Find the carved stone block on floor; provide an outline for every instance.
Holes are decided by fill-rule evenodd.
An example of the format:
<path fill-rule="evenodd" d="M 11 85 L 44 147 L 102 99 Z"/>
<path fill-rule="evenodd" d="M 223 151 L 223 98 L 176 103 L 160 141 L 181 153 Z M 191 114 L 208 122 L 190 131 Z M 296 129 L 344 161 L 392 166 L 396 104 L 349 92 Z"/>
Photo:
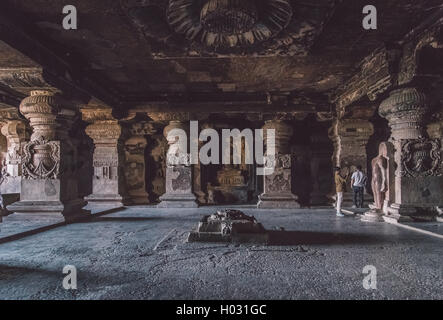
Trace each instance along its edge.
<path fill-rule="evenodd" d="M 268 235 L 262 224 L 258 223 L 254 217 L 248 216 L 242 212 L 237 210 L 227 210 L 225 211 L 217 211 L 217 213 L 204 217 L 198 225 L 197 229 L 191 232 L 188 239 L 189 242 L 224 242 L 247 243 L 260 243 L 264 244 L 268 243 Z"/>

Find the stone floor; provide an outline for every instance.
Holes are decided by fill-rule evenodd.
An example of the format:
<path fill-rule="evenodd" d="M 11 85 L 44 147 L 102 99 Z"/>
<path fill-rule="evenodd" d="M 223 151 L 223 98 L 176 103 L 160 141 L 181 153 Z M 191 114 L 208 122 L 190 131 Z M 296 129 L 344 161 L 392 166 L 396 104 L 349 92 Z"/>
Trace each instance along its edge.
<path fill-rule="evenodd" d="M 272 246 L 186 243 L 187 234 L 197 223 L 203 214 L 213 212 L 216 208 L 184 209 L 176 210 L 145 207 L 133 207 L 105 215 L 96 216 L 89 222 L 57 226 L 22 235 L 18 240 L 6 239 L 0 246 L 0 299 L 443 299 L 443 240 L 385 223 L 363 223 L 356 217 L 336 218 L 332 210 L 290 210 L 258 211 L 252 208 L 241 208 L 245 213 L 255 215 L 271 233 Z M 75 265 L 78 271 L 78 291 L 68 291 L 62 287 L 64 265 Z M 377 290 L 368 291 L 363 288 L 363 267 L 373 264 L 377 269 Z M 7 220 L 0 228 L 11 230 Z"/>

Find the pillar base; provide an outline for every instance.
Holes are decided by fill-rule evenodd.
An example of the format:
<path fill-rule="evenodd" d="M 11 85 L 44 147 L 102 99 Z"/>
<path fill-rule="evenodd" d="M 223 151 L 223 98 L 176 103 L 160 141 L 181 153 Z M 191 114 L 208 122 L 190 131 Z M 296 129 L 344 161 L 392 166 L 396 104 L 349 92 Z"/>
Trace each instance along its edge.
<path fill-rule="evenodd" d="M 87 203 L 88 203 L 88 207 L 94 207 L 98 206 L 103 207 L 111 207 L 115 208 L 122 207 L 130 203 L 129 199 L 118 194 L 114 195 L 115 194 L 92 194 L 84 198 Z"/>
<path fill-rule="evenodd" d="M 368 222 L 384 222 L 383 214 L 381 210 L 373 209 L 371 209 L 371 210 L 365 213 L 364 214 L 361 218 L 361 221 Z"/>
<path fill-rule="evenodd" d="M 295 209 L 300 208 L 300 204 L 297 201 L 298 197 L 292 194 L 272 194 L 274 195 L 267 194 L 263 194 L 259 196 L 259 201 L 257 205 L 257 209 Z"/>
<path fill-rule="evenodd" d="M 387 213 L 384 217 L 385 221 L 394 222 L 405 222 L 420 221 L 431 222 L 436 220 L 436 212 L 435 207 L 431 206 L 427 207 L 420 205 L 408 205 L 393 203 L 387 209 Z"/>
<path fill-rule="evenodd" d="M 80 199 L 76 199 L 64 203 L 60 201 L 22 201 L 16 202 L 8 206 L 7 205 L 7 209 L 15 213 L 20 214 L 39 215 L 62 216 L 68 222 L 84 218 L 90 215 L 90 211 L 82 209 L 86 204 L 85 200 Z"/>
<path fill-rule="evenodd" d="M 196 196 L 193 194 L 165 194 L 159 198 L 162 201 L 156 206 L 159 208 L 198 208 L 199 206 L 196 200 Z"/>
<path fill-rule="evenodd" d="M 393 223 L 410 222 L 414 221 L 412 217 L 413 215 L 417 213 L 417 209 L 415 207 L 393 203 L 387 209 L 388 214 L 384 215 L 383 218 L 386 222 Z"/>

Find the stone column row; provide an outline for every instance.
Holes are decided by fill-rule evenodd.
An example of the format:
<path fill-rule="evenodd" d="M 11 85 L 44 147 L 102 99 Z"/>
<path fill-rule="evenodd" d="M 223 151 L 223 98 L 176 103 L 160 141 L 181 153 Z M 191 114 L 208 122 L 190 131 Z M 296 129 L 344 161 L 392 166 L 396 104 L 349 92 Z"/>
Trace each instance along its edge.
<path fill-rule="evenodd" d="M 392 132 L 388 143 L 393 145 L 393 155 L 387 155 L 391 162 L 391 166 L 396 168 L 394 181 L 388 185 L 387 194 L 393 194 L 383 209 L 385 219 L 395 221 L 409 221 L 415 218 L 425 219 L 435 213 L 436 208 L 443 205 L 442 135 L 439 121 L 429 126 L 430 137 L 426 131 L 432 110 L 430 100 L 423 91 L 418 88 L 403 88 L 391 92 L 389 97 L 381 103 L 379 110 L 380 115 L 388 120 Z"/>

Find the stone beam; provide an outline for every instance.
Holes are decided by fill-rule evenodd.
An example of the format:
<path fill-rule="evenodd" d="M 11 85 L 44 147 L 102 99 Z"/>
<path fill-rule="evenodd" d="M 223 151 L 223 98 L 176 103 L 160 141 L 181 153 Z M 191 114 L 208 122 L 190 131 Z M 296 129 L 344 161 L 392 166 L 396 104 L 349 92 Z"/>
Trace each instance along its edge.
<path fill-rule="evenodd" d="M 194 94 L 191 96 L 169 96 L 166 98 L 155 97 L 144 100 L 135 100 L 125 107 L 131 112 L 184 112 L 199 113 L 203 110 L 213 113 L 221 112 L 226 113 L 274 113 L 275 111 L 282 112 L 302 112 L 306 113 L 329 112 L 334 108 L 328 101 L 328 97 L 309 97 L 305 95 L 300 95 L 296 97 L 291 97 L 290 95 L 258 94 L 238 94 L 234 95 L 228 94 L 212 93 L 214 94 Z"/>
<path fill-rule="evenodd" d="M 377 100 L 381 95 L 385 94 L 397 86 L 401 86 L 413 83 L 416 81 L 428 80 L 434 83 L 436 78 L 442 79 L 443 75 L 443 71 L 438 62 L 443 58 L 443 9 L 439 9 L 430 18 L 414 29 L 403 39 L 397 43 L 390 46 L 386 46 L 379 48 L 361 62 L 358 72 L 336 91 L 335 96 L 331 99 L 336 104 L 337 110 L 337 114 L 342 117 L 352 109 L 355 103 L 359 104 Z M 436 62 L 432 68 L 425 66 L 431 60 Z"/>
<path fill-rule="evenodd" d="M 38 35 L 33 34 L 33 30 L 32 26 L 26 24 L 26 18 L 21 16 L 5 7 L 0 14 L 0 40 L 6 44 L 20 55 L 24 55 L 29 58 L 35 63 L 35 67 L 23 66 L 24 67 L 6 68 L 0 69 L 0 85 L 4 85 L 16 91 L 18 95 L 29 95 L 32 90 L 43 90 L 55 93 L 62 91 L 64 95 L 74 100 L 78 99 L 86 103 L 93 96 L 104 101 L 108 104 L 115 106 L 120 104 L 119 97 L 112 93 L 112 91 L 99 85 L 92 72 L 88 72 L 88 66 L 81 62 L 70 57 L 69 52 L 65 52 L 63 56 L 51 50 L 46 46 L 44 41 L 40 41 Z M 17 25 L 14 21 L 20 21 L 21 25 Z"/>

